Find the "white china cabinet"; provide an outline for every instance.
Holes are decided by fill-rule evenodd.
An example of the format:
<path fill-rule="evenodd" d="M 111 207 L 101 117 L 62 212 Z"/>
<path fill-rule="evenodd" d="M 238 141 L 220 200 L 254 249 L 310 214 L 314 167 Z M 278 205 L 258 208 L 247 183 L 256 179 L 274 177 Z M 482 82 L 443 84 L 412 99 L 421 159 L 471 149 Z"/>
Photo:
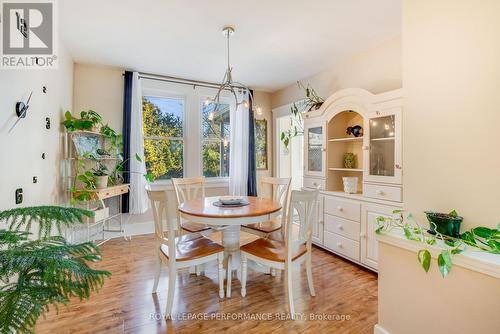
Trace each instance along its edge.
<path fill-rule="evenodd" d="M 390 216 L 393 211 L 403 207 L 402 188 L 403 183 L 402 140 L 402 89 L 377 95 L 361 89 L 345 89 L 334 94 L 326 100 L 320 109 L 304 114 L 304 160 L 304 187 L 319 189 L 321 193 L 318 205 L 318 222 L 312 229 L 314 243 L 334 253 L 373 270 L 377 269 L 378 246 L 375 234 L 377 216 Z M 358 193 L 345 193 L 343 184 L 346 177 L 357 178 Z"/>

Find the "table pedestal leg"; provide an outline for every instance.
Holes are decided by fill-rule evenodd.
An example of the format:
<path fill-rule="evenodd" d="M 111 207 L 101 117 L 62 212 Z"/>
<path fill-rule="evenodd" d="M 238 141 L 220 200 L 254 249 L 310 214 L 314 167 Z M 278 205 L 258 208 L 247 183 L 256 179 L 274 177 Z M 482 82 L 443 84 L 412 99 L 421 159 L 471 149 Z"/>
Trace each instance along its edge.
<path fill-rule="evenodd" d="M 239 254 L 240 240 L 240 225 L 235 225 L 233 226 L 228 226 L 223 230 L 222 237 L 222 243 L 225 250 L 225 267 L 231 271 L 237 269 L 237 278 L 240 279 L 240 274 L 239 270 L 240 266 L 240 258 Z M 227 279 L 227 297 L 231 297 L 231 285 L 232 273 L 228 271 Z"/>

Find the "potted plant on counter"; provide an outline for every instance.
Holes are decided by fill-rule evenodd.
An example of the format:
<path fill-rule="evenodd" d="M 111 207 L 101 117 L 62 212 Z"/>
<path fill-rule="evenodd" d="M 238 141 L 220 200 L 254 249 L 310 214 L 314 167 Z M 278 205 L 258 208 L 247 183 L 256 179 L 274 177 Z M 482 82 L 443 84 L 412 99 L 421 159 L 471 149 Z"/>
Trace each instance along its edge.
<path fill-rule="evenodd" d="M 460 236 L 460 227 L 464 217 L 459 216 L 455 209 L 448 214 L 444 213 L 440 213 L 429 211 L 425 211 L 427 218 L 430 223 L 430 228 L 429 233 L 434 234 L 437 232 L 441 234 L 456 238 Z"/>

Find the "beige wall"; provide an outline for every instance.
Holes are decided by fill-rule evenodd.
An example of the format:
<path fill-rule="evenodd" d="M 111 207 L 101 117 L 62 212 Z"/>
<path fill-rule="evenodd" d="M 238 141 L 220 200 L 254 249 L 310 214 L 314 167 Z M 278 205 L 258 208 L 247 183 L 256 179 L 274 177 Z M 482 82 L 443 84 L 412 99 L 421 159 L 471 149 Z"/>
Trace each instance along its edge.
<path fill-rule="evenodd" d="M 332 94 L 341 89 L 348 88 L 363 88 L 375 94 L 400 88 L 402 87 L 401 58 L 401 40 L 399 37 L 387 41 L 376 47 L 360 53 L 314 76 L 300 80 L 305 84 L 309 83 L 318 93 L 321 96 L 326 99 Z M 304 97 L 304 92 L 299 89 L 295 83 L 272 94 L 271 104 L 273 109 L 296 101 Z"/>
<path fill-rule="evenodd" d="M 403 139 L 404 143 L 404 198 L 406 207 L 424 222 L 421 212 L 427 209 L 446 211 L 457 209 L 465 218 L 464 229 L 479 225 L 496 226 L 499 220 L 500 158 L 498 151 L 500 136 L 498 129 L 500 122 L 500 45 L 498 41 L 500 2 L 496 0 L 475 1 L 433 0 L 405 0 L 403 7 L 402 47 L 403 53 L 403 82 L 405 99 Z M 417 262 L 416 253 L 379 243 L 379 324 L 391 333 L 494 333 L 500 328 L 500 284 L 498 279 L 455 266 L 447 278 L 441 278 L 434 259 L 430 272 L 425 274 Z"/>
<path fill-rule="evenodd" d="M 63 128 L 60 124 L 64 117 L 64 111 L 71 109 L 72 103 L 73 69 L 73 61 L 63 45 L 59 42 L 59 64 L 57 69 L 51 70 L 0 70 L 0 155 L 1 159 L 0 176 L 0 211 L 13 207 L 43 205 L 64 204 L 64 194 L 61 174 L 62 142 Z M 34 91 L 26 118 L 21 120 L 12 132 L 7 133 L 17 118 L 14 107 L 17 101 L 26 100 L 30 91 Z M 18 187 L 24 189 L 24 202 L 19 205 L 15 204 L 15 191 Z M 46 116 L 51 118 L 51 129 L 47 130 L 44 125 Z M 32 181 L 32 176 L 38 176 L 38 181 L 35 185 Z M 42 86 L 47 86 L 47 94 L 42 93 Z M 41 154 L 46 152 L 46 159 L 42 161 Z"/>
<path fill-rule="evenodd" d="M 500 327 L 500 319 L 497 314 L 500 309 L 500 286 L 499 279 L 460 267 L 455 265 L 448 277 L 444 279 L 440 276 L 435 258 L 431 264 L 431 268 L 428 273 L 424 272 L 418 262 L 416 253 L 379 242 L 379 290 L 378 297 L 379 301 L 378 316 L 380 325 L 391 334 L 438 334 L 449 333 L 458 334 L 481 333 L 496 333 Z"/>
<path fill-rule="evenodd" d="M 403 18 L 403 75 L 405 96 L 404 127 L 404 197 L 408 210 L 418 214 L 427 209 L 446 211 L 455 209 L 465 217 L 464 228 L 480 225 L 495 227 L 500 220 L 499 202 L 500 186 L 500 155 L 498 150 L 500 142 L 500 45 L 499 41 L 500 23 L 500 0 L 477 1 L 469 0 L 456 1 L 450 0 L 435 1 L 424 0 L 420 1 L 404 1 Z"/>
<path fill-rule="evenodd" d="M 87 110 L 91 109 L 101 114 L 106 122 L 120 133 L 122 132 L 123 96 L 124 85 L 123 76 L 123 69 L 110 67 L 81 64 L 76 63 L 74 67 L 74 91 L 73 110 L 75 114 L 83 110 Z"/>

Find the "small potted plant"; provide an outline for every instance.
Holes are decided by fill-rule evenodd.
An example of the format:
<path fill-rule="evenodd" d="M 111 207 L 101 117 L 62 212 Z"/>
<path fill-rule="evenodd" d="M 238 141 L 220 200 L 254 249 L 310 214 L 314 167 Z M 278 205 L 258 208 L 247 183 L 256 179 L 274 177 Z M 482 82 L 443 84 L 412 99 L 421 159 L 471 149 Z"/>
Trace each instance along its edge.
<path fill-rule="evenodd" d="M 444 235 L 450 236 L 456 238 L 460 236 L 460 227 L 464 217 L 458 216 L 457 212 L 454 210 L 447 214 L 445 213 L 440 213 L 429 211 L 424 211 L 430 224 L 430 228 L 429 233 L 436 234 L 436 231 Z"/>
<path fill-rule="evenodd" d="M 103 163 L 99 162 L 97 168 L 92 168 L 92 173 L 95 178 L 95 184 L 97 189 L 103 189 L 107 187 L 108 181 L 109 173 L 108 169 Z"/>
<path fill-rule="evenodd" d="M 344 154 L 344 167 L 347 168 L 355 168 L 356 164 L 356 155 L 353 153 L 352 153 L 349 152 Z"/>

